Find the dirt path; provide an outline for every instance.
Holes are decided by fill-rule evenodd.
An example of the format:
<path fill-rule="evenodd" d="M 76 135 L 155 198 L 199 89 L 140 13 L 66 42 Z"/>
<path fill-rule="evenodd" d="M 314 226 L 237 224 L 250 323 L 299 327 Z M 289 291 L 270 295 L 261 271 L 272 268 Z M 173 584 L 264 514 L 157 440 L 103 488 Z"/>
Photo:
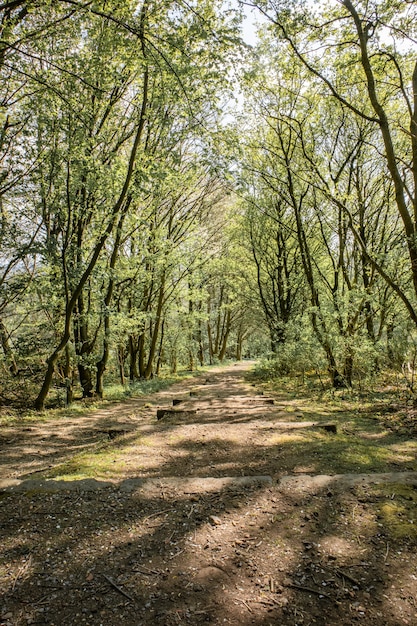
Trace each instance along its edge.
<path fill-rule="evenodd" d="M 394 457 L 378 461 L 379 434 L 363 432 L 359 438 L 375 437 L 375 457 L 371 468 L 353 457 L 351 449 L 356 440 L 340 432 L 347 426 L 344 415 L 314 407 L 283 392 L 267 397 L 243 378 L 249 364 L 240 364 L 176 385 L 149 398 L 141 398 L 77 419 L 65 419 L 1 431 L 0 588 L 2 592 L 1 626 L 30 624 L 130 626 L 221 624 L 245 625 L 351 624 L 380 625 L 417 624 L 417 588 L 415 508 L 417 476 L 405 441 L 392 442 Z M 336 468 L 346 469 L 348 476 L 335 472 Z M 157 411 L 168 411 L 157 421 Z M 322 427 L 335 426 L 337 434 Z"/>
<path fill-rule="evenodd" d="M 208 376 L 179 383 L 166 390 L 147 398 L 134 399 L 80 418 L 61 419 L 27 426 L 4 428 L 1 434 L 2 452 L 0 463 L 3 480 L 27 478 L 61 465 L 64 461 L 85 450 L 94 450 L 95 445 L 104 443 L 110 438 L 122 438 L 126 454 L 117 454 L 117 465 L 110 468 L 112 477 L 124 479 L 133 475 L 150 476 L 220 476 L 230 471 L 232 475 L 268 473 L 277 476 L 287 467 L 287 463 L 280 468 L 279 458 L 269 456 L 267 443 L 277 427 L 283 432 L 312 426 L 313 421 L 299 422 L 302 415 L 290 402 L 281 401 L 278 408 L 270 403 L 274 400 L 255 393 L 254 387 L 244 381 L 243 376 L 251 366 L 247 363 L 241 363 L 226 370 L 222 368 L 213 369 Z M 159 421 L 155 419 L 158 408 L 172 411 Z"/>

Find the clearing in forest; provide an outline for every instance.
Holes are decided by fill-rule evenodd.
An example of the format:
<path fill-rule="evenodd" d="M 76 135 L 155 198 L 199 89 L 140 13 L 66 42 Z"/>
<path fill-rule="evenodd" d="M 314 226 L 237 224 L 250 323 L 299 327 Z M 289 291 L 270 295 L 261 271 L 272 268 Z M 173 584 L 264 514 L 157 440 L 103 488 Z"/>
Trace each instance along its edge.
<path fill-rule="evenodd" d="M 415 556 L 417 537 L 417 487 L 416 441 L 413 427 L 396 432 L 390 406 L 381 398 L 378 405 L 366 406 L 347 400 L 321 402 L 252 382 L 248 375 L 249 363 L 215 369 L 149 397 L 134 400 L 79 417 L 8 425 L 0 431 L 1 511 L 0 589 L 2 594 L 0 624 L 17 626 L 30 624 L 131 626 L 221 624 L 245 625 L 348 624 L 382 625 L 417 624 L 417 566 Z"/>

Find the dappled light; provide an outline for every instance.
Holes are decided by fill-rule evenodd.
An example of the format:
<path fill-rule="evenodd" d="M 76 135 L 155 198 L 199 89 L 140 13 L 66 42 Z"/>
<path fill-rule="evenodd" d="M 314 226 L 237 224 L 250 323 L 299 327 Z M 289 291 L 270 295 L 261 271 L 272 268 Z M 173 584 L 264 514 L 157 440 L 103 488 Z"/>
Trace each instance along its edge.
<path fill-rule="evenodd" d="M 129 420 L 121 409 L 104 423 L 106 432 L 118 432 L 116 437 L 90 442 L 90 451 L 77 452 L 77 442 L 85 437 L 85 423 L 43 425 L 61 441 L 62 455 L 58 459 L 55 444 L 48 459 L 53 467 L 17 481 L 13 453 L 2 460 L 11 480 L 2 482 L 0 583 L 3 595 L 2 625 L 53 623 L 78 624 L 127 624 L 148 626 L 204 623 L 265 626 L 275 623 L 286 624 L 384 624 L 391 626 L 415 621 L 417 614 L 412 598 L 417 586 L 417 574 L 412 556 L 417 541 L 415 511 L 417 473 L 405 470 L 415 467 L 414 440 L 397 438 L 373 421 L 371 427 L 382 436 L 368 439 L 364 420 L 354 430 L 349 410 L 334 412 L 330 405 L 321 417 L 318 403 L 315 407 L 315 421 L 311 421 L 312 398 L 305 399 L 310 411 L 306 422 L 302 398 L 296 404 L 297 421 L 290 420 L 281 399 L 286 394 L 283 388 L 264 396 L 244 378 L 248 365 L 211 370 L 211 385 L 196 378 L 126 406 Z M 172 405 L 173 398 L 185 400 L 181 410 L 157 421 L 156 408 Z M 98 423 L 94 412 L 84 417 L 92 433 L 107 416 L 101 409 Z M 336 433 L 323 431 L 319 425 L 329 423 L 329 414 L 337 426 Z M 38 445 L 48 451 L 51 441 L 46 435 Z M 31 454 L 31 448 L 22 448 L 22 464 Z M 349 422 L 349 434 L 342 429 Z M 196 395 L 187 395 L 191 386 Z"/>

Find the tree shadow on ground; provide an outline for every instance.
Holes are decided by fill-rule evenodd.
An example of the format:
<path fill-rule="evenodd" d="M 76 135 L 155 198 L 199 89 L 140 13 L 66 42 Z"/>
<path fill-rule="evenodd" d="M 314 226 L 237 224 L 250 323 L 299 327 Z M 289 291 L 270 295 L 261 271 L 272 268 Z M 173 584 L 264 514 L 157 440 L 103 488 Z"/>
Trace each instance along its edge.
<path fill-rule="evenodd" d="M 340 485 L 330 482 L 323 486 L 278 482 L 283 473 L 328 473 L 330 455 L 325 454 L 331 435 L 316 434 L 312 441 L 294 438 L 294 430 L 286 430 L 276 442 L 275 424 L 264 417 L 254 423 L 253 439 L 238 444 L 228 437 L 227 424 L 205 440 L 194 432 L 192 441 L 177 433 L 184 423 L 146 423 L 146 436 L 162 433 L 174 436 L 169 455 L 155 456 L 154 463 L 143 475 L 154 478 L 129 492 L 114 484 L 91 492 L 81 486 L 48 494 L 33 486 L 30 492 L 2 495 L 0 508 L 1 548 L 0 554 L 1 626 L 49 625 L 164 626 L 211 624 L 242 626 L 339 625 L 394 626 L 417 623 L 417 575 L 415 563 L 416 536 L 414 532 L 415 494 L 412 488 L 399 493 L 394 484 L 384 491 L 369 485 Z M 351 472 L 388 467 L 392 460 L 380 456 L 378 450 L 396 445 L 386 433 L 352 459 L 352 438 L 337 434 L 331 445 L 339 466 Z M 179 477 L 228 476 L 232 475 L 269 474 L 274 478 L 270 484 L 208 486 L 202 479 L 200 486 L 185 486 Z M 131 433 L 114 442 L 114 449 L 121 452 L 134 444 L 137 433 Z M 407 469 L 410 461 L 405 454 L 392 469 Z M 402 534 L 393 533 L 393 518 L 402 524 Z M 256 440 L 255 430 L 263 429 L 264 437 Z M 178 477 L 178 482 L 164 481 L 163 476 Z"/>
<path fill-rule="evenodd" d="M 166 625 L 203 623 L 265 626 L 269 624 L 371 624 L 393 626 L 415 620 L 415 537 L 394 539 L 379 512 L 382 503 L 391 502 L 391 496 L 379 494 L 369 487 L 300 489 L 276 485 L 189 491 L 154 481 L 151 487 L 128 493 L 114 487 L 98 491 L 14 494 L 3 497 L 1 510 L 2 546 L 0 578 L 3 595 L 2 624 L 87 624 Z"/>

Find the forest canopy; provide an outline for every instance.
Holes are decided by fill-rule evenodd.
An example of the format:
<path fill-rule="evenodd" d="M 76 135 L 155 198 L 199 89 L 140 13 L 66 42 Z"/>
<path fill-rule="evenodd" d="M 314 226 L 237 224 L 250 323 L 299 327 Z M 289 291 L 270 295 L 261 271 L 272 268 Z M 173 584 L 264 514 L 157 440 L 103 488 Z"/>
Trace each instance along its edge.
<path fill-rule="evenodd" d="M 13 0 L 0 4 L 0 319 L 1 369 L 0 402 L 7 404 L 23 396 L 38 409 L 55 402 L 104 395 L 107 382 L 128 383 L 232 358 L 267 356 L 275 373 L 326 372 L 333 387 L 345 387 L 385 369 L 413 368 L 416 355 L 417 297 L 417 6 L 405 0 L 308 2 L 299 1 L 141 0 Z M 242 25 L 246 14 L 258 20 L 257 45 L 245 44 Z"/>

